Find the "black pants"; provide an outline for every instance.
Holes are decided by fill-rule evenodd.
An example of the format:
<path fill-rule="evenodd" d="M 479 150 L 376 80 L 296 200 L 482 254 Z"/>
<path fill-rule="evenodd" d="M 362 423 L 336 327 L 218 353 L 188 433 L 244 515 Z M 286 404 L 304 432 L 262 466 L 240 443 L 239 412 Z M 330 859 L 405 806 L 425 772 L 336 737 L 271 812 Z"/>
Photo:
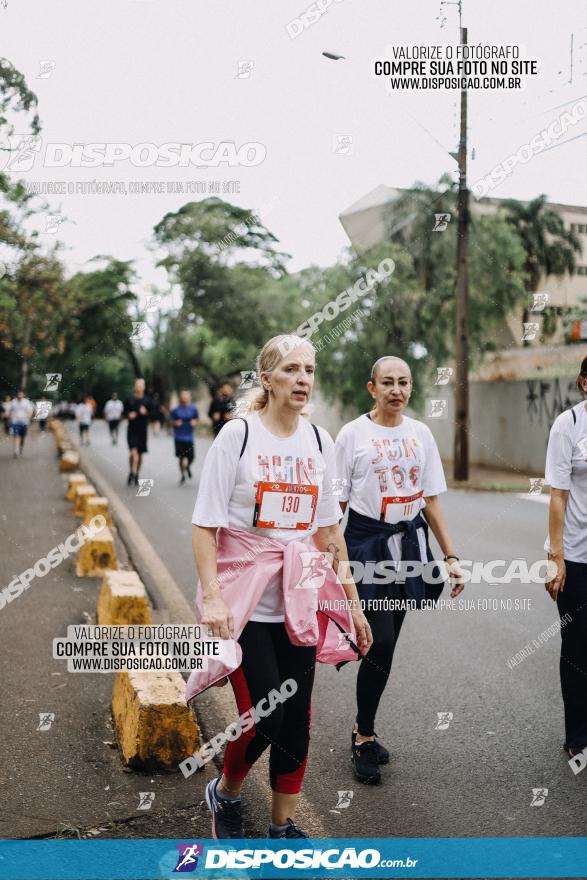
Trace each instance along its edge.
<path fill-rule="evenodd" d="M 587 746 L 587 563 L 578 563 L 565 560 L 566 570 L 566 578 L 563 592 L 558 592 L 557 603 L 561 619 L 561 648 L 560 673 L 565 719 L 565 745 L 570 748 L 581 750 Z M 564 615 L 569 615 L 572 620 L 564 619 Z"/>
<path fill-rule="evenodd" d="M 405 610 L 371 610 L 367 604 L 364 612 L 372 629 L 373 643 L 368 653 L 360 662 L 356 687 L 358 732 L 364 736 L 374 735 L 375 716 L 390 673 L 394 652 L 406 612 Z M 376 601 L 386 598 L 385 589 L 377 589 Z"/>
<path fill-rule="evenodd" d="M 285 680 L 294 679 L 297 685 L 296 691 L 235 741 L 229 742 L 225 754 L 223 771 L 228 778 L 243 780 L 253 764 L 267 747 L 271 746 L 269 761 L 271 789 L 285 793 L 298 793 L 301 789 L 308 753 L 310 733 L 311 696 L 316 662 L 316 647 L 302 647 L 291 644 L 284 623 L 268 623 L 249 621 L 238 640 L 243 654 L 241 666 L 229 676 L 236 698 L 240 716 L 264 700 L 272 689 L 279 690 Z"/>

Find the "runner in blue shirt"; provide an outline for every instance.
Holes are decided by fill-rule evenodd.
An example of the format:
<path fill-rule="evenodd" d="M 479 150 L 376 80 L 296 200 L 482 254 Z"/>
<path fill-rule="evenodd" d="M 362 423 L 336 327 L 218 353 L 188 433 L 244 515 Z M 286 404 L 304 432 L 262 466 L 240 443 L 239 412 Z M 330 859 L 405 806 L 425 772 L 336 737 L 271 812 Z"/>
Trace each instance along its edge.
<path fill-rule="evenodd" d="M 199 419 L 198 409 L 191 402 L 191 393 L 187 390 L 181 390 L 179 397 L 180 403 L 171 411 L 170 416 L 174 430 L 175 446 L 175 455 L 178 459 L 181 473 L 180 486 L 184 483 L 187 476 L 192 478 L 191 467 L 194 457 L 194 441 L 193 430 Z"/>

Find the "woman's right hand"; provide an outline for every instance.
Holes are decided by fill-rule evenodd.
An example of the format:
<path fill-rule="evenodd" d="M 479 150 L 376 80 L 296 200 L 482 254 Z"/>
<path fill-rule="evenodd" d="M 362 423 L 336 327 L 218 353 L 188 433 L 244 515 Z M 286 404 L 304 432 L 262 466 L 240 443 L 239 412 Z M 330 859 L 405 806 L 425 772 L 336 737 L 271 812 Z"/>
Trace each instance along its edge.
<path fill-rule="evenodd" d="M 209 631 L 209 635 L 223 639 L 229 639 L 233 637 L 234 631 L 234 623 L 232 614 L 229 608 L 219 595 L 214 597 L 203 600 L 203 613 L 201 623 L 207 626 Z"/>
<path fill-rule="evenodd" d="M 564 586 L 566 575 L 566 568 L 563 554 L 549 555 L 549 562 L 553 562 L 556 566 L 556 574 L 549 580 L 545 580 L 545 587 L 554 601 L 556 601 L 558 593 L 564 591 Z"/>

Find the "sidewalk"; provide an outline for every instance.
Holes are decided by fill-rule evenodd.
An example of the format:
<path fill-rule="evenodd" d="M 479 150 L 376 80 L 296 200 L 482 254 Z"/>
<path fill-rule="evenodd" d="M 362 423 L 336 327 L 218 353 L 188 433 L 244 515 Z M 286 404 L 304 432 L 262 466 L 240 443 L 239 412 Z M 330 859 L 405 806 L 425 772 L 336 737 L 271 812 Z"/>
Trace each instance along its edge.
<path fill-rule="evenodd" d="M 454 489 L 461 489 L 469 491 L 516 492 L 528 492 L 530 484 L 530 479 L 544 475 L 523 472 L 514 468 L 498 468 L 487 466 L 470 464 L 469 469 L 469 481 L 455 481 L 452 476 L 453 472 L 453 462 L 449 460 L 443 460 L 443 465 L 448 487 Z M 547 487 L 543 491 L 548 492 Z"/>
<path fill-rule="evenodd" d="M 203 797 L 206 782 L 216 773 L 213 763 L 187 781 L 180 773 L 140 772 L 125 769 L 119 756 L 110 718 L 110 701 L 114 676 L 110 674 L 68 674 L 65 662 L 52 659 L 52 639 L 65 635 L 68 625 L 94 622 L 100 579 L 75 577 L 75 553 L 42 578 L 33 578 L 29 588 L 0 609 L 0 676 L 3 682 L 1 735 L 3 744 L 2 801 L 0 808 L 0 836 L 4 838 L 61 837 L 172 837 L 209 837 L 210 823 Z M 64 497 L 66 478 L 59 473 L 52 434 L 40 434 L 35 425 L 28 436 L 23 459 L 13 460 L 10 441 L 0 439 L 0 482 L 3 498 L 0 532 L 3 548 L 0 572 L 1 588 L 67 538 L 79 525 Z M 149 811 L 138 810 L 139 792 L 155 792 L 155 798 Z M 38 731 L 40 713 L 54 713 L 50 729 Z M 130 567 L 121 540 L 116 536 L 119 566 Z"/>

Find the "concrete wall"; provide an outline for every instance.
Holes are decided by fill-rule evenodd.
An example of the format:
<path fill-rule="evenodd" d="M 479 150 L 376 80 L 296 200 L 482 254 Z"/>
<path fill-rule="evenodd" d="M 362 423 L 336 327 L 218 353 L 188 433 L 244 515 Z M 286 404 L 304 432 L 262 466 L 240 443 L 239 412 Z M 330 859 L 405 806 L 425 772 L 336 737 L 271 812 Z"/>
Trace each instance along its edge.
<path fill-rule="evenodd" d="M 573 379 L 547 378 L 496 382 L 473 382 L 470 386 L 470 426 L 469 438 L 471 463 L 502 468 L 512 467 L 524 472 L 543 474 L 546 449 L 550 428 L 557 415 L 582 399 Z M 453 390 L 447 386 L 438 388 L 438 397 L 448 399 L 446 418 L 425 420 L 433 432 L 443 459 L 453 459 L 454 417 Z"/>

